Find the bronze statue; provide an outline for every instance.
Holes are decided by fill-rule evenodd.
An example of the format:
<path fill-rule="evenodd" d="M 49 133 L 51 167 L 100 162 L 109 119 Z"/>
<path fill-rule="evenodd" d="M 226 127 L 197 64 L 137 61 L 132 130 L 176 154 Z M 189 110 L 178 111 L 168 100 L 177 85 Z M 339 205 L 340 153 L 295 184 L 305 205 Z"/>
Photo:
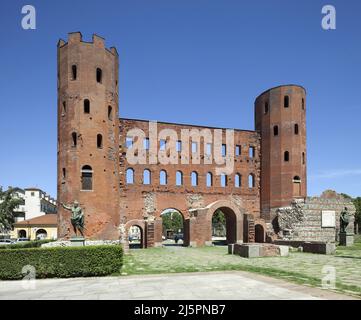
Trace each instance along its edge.
<path fill-rule="evenodd" d="M 346 233 L 346 230 L 350 220 L 347 207 L 346 206 L 342 212 L 341 211 L 340 218 L 340 232 L 342 233 Z"/>
<path fill-rule="evenodd" d="M 61 203 L 62 207 L 67 210 L 71 211 L 71 224 L 72 224 L 75 235 L 77 236 L 77 231 L 79 231 L 81 235 L 82 236 L 83 236 L 84 224 L 84 214 L 82 209 L 79 205 L 79 201 L 75 200 L 72 205 L 66 205 L 63 203 Z"/>

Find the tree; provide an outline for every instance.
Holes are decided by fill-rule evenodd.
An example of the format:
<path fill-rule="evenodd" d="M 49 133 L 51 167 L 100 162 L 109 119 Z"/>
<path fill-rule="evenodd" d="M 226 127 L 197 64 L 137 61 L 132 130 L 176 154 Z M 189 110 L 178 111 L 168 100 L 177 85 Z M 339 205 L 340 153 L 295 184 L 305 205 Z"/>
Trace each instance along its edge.
<path fill-rule="evenodd" d="M 171 230 L 175 233 L 178 233 L 178 230 L 183 228 L 183 218 L 179 212 L 175 211 L 170 211 L 168 212 L 167 212 L 162 215 L 163 229 L 166 230 Z"/>
<path fill-rule="evenodd" d="M 226 230 L 226 219 L 224 213 L 220 210 L 219 209 L 213 214 L 212 219 L 212 234 L 215 236 L 225 236 Z"/>
<path fill-rule="evenodd" d="M 19 205 L 23 203 L 23 200 L 17 197 L 16 196 L 16 192 L 15 194 L 16 189 L 9 187 L 8 190 L 4 191 L 2 187 L 0 185 L 0 232 L 7 232 L 11 230 L 12 226 L 15 221 L 14 209 L 18 207 Z"/>

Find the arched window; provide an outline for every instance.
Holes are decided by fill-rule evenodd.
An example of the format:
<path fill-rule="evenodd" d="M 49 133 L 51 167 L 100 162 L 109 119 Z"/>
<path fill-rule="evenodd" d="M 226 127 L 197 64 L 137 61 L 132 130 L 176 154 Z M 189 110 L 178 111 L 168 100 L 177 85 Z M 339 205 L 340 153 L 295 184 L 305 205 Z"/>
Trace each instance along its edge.
<path fill-rule="evenodd" d="M 206 185 L 207 187 L 211 187 L 213 184 L 213 177 L 212 173 L 208 172 L 206 176 Z"/>
<path fill-rule="evenodd" d="M 273 128 L 273 130 L 274 136 L 278 136 L 279 132 L 278 125 L 275 125 Z"/>
<path fill-rule="evenodd" d="M 78 79 L 77 78 L 77 67 L 76 65 L 72 65 L 71 69 L 72 71 L 72 75 L 71 79 L 74 80 Z"/>
<path fill-rule="evenodd" d="M 267 114 L 269 111 L 269 103 L 267 100 L 265 103 L 264 110 L 264 114 Z"/>
<path fill-rule="evenodd" d="M 72 147 L 76 147 L 77 145 L 77 134 L 78 133 L 74 132 L 72 134 Z"/>
<path fill-rule="evenodd" d="M 149 169 L 145 169 L 143 172 L 143 184 L 148 185 L 151 183 L 151 173 Z"/>
<path fill-rule="evenodd" d="M 191 185 L 194 186 L 198 186 L 198 173 L 194 171 L 191 174 Z"/>
<path fill-rule="evenodd" d="M 285 95 L 287 96 L 284 96 L 284 108 L 288 108 L 289 106 L 289 96 Z"/>
<path fill-rule="evenodd" d="M 250 188 L 254 188 L 255 186 L 255 179 L 254 174 L 249 174 L 248 181 L 248 187 Z"/>
<path fill-rule="evenodd" d="M 112 107 L 110 106 L 108 106 L 108 120 L 112 120 L 113 119 L 112 112 Z"/>
<path fill-rule="evenodd" d="M 167 172 L 165 170 L 161 170 L 160 173 L 160 185 L 167 185 Z"/>
<path fill-rule="evenodd" d="M 227 175 L 223 174 L 221 174 L 221 187 L 226 187 L 227 185 Z"/>
<path fill-rule="evenodd" d="M 101 134 L 97 134 L 97 148 L 103 148 L 103 143 L 102 136 Z"/>
<path fill-rule="evenodd" d="M 241 187 L 241 176 L 238 172 L 235 176 L 235 187 L 237 188 Z"/>
<path fill-rule="evenodd" d="M 294 127 L 294 132 L 297 136 L 299 132 L 299 128 L 298 124 L 295 124 Z"/>
<path fill-rule="evenodd" d="M 300 183 L 301 181 L 300 177 L 298 176 L 294 176 L 293 179 L 294 182 L 296 182 Z"/>
<path fill-rule="evenodd" d="M 90 112 L 90 101 L 87 99 L 85 99 L 84 102 L 84 113 L 89 114 Z"/>
<path fill-rule="evenodd" d="M 96 70 L 96 80 L 98 83 L 102 83 L 102 69 L 98 68 Z"/>
<path fill-rule="evenodd" d="M 181 171 L 177 171 L 176 174 L 176 185 L 179 186 L 183 185 L 183 173 Z"/>
<path fill-rule="evenodd" d="M 284 161 L 287 162 L 289 161 L 289 153 L 290 152 L 286 151 L 284 153 Z"/>
<path fill-rule="evenodd" d="M 133 184 L 134 182 L 134 170 L 131 168 L 130 168 L 126 170 L 126 183 L 129 184 Z"/>
<path fill-rule="evenodd" d="M 92 181 L 93 173 L 92 168 L 88 165 L 86 165 L 82 167 L 81 172 L 81 180 L 82 190 L 92 190 Z"/>

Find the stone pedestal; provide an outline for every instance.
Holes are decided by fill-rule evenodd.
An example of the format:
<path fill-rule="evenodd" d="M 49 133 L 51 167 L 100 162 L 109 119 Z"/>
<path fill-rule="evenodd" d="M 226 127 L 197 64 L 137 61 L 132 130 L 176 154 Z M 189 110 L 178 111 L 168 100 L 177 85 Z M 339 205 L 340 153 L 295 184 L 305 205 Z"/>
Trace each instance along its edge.
<path fill-rule="evenodd" d="M 83 237 L 72 237 L 71 239 L 70 237 L 71 246 L 85 246 L 85 238 Z"/>
<path fill-rule="evenodd" d="M 352 233 L 340 232 L 339 237 L 339 245 L 342 246 L 352 246 L 354 242 L 354 234 Z"/>

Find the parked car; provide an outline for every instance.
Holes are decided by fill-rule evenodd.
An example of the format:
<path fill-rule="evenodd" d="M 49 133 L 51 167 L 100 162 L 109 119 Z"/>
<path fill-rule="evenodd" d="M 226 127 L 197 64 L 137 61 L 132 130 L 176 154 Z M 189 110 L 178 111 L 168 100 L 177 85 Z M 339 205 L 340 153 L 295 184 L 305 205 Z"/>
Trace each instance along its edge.
<path fill-rule="evenodd" d="M 15 241 L 18 242 L 27 242 L 31 240 L 28 238 L 19 238 Z"/>
<path fill-rule="evenodd" d="M 1 239 L 0 241 L 0 245 L 5 245 L 12 244 L 15 242 L 13 240 L 9 239 Z"/>

